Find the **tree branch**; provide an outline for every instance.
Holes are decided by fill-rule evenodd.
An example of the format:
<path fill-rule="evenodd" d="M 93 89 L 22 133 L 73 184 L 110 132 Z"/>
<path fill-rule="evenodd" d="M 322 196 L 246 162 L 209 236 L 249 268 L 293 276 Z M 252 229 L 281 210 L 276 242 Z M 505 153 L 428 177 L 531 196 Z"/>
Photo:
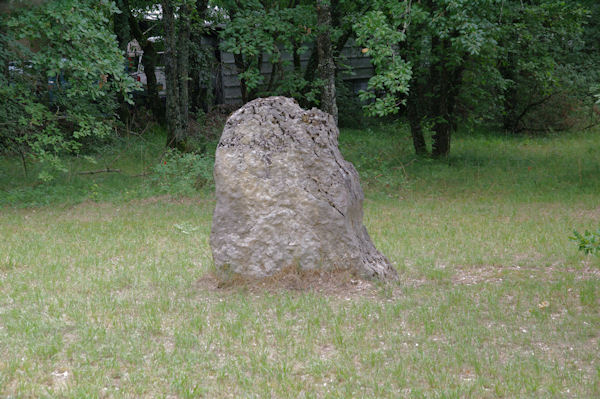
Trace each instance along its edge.
<path fill-rule="evenodd" d="M 121 173 L 121 170 L 119 169 L 114 169 L 107 168 L 103 169 L 90 171 L 86 171 L 78 172 L 79 175 L 89 175 L 103 173 Z"/>

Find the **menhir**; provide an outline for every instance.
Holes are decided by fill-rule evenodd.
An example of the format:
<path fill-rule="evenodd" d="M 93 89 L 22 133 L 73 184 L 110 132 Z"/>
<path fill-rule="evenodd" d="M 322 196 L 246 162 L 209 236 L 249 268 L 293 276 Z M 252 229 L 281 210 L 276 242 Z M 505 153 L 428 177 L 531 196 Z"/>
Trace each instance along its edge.
<path fill-rule="evenodd" d="M 331 115 L 316 109 L 305 111 L 292 99 L 282 97 L 259 98 L 246 104 L 228 119 L 216 152 L 214 175 L 216 187 L 216 203 L 210 240 L 215 265 L 219 273 L 226 276 L 237 275 L 252 277 L 268 276 L 291 267 L 306 270 L 349 270 L 362 278 L 397 279 L 397 273 L 388 260 L 374 246 L 362 222 L 364 195 L 359 183 L 359 176 L 352 164 L 344 160 L 338 148 L 338 130 Z"/>

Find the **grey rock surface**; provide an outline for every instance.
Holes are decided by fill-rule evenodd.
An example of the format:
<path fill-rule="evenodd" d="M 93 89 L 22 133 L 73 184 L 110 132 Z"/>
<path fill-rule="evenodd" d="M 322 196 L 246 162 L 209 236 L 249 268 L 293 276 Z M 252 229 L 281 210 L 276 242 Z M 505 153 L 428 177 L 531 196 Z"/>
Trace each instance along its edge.
<path fill-rule="evenodd" d="M 259 98 L 248 103 L 231 115 L 226 124 L 216 151 L 214 174 L 216 189 L 216 207 L 214 211 L 210 243 L 217 272 L 229 275 L 236 274 L 252 277 L 266 277 L 288 267 L 298 267 L 302 269 L 350 270 L 360 276 L 369 278 L 396 279 L 398 274 L 388 260 L 374 246 L 362 222 L 364 195 L 359 183 L 359 176 L 352 164 L 344 160 L 338 148 L 338 130 L 331 115 L 316 109 L 304 110 L 292 99 L 282 97 Z"/>

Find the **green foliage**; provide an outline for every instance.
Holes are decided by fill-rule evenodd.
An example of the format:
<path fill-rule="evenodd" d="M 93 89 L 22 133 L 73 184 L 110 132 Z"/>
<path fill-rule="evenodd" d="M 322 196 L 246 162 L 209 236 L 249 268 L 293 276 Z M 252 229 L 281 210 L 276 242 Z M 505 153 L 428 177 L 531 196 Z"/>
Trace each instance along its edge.
<path fill-rule="evenodd" d="M 265 96 L 274 94 L 289 95 L 301 100 L 305 94 L 309 102 L 316 98 L 314 92 L 318 82 L 309 82 L 292 66 L 292 61 L 283 57 L 284 52 L 298 56 L 306 52 L 309 48 L 304 44 L 313 41 L 315 37 L 316 17 L 312 6 L 300 5 L 288 7 L 277 3 L 247 2 L 242 5 L 224 0 L 223 5 L 228 12 L 230 19 L 221 33 L 221 49 L 236 55 L 236 66 L 240 77 L 248 92 L 248 100 L 258 95 Z M 265 82 L 263 61 L 271 67 L 269 82 Z"/>
<path fill-rule="evenodd" d="M 305 106 L 318 106 L 322 84 L 316 73 L 318 62 L 317 52 L 315 40 L 320 29 L 317 25 L 317 1 L 245 1 L 221 0 L 215 2 L 226 16 L 223 20 L 224 28 L 220 33 L 221 49 L 234 54 L 236 67 L 242 84 L 242 101 L 248 101 L 258 96 L 281 95 L 293 97 Z M 329 28 L 333 51 L 339 69 L 341 57 L 341 50 L 351 36 L 352 26 L 356 19 L 372 6 L 370 1 L 340 0 L 331 3 L 331 24 Z"/>
<path fill-rule="evenodd" d="M 450 149 L 450 133 L 456 128 L 457 112 L 457 99 L 462 86 L 463 75 L 469 63 L 484 58 L 484 54 L 493 52 L 494 41 L 493 6 L 496 2 L 487 0 L 467 1 L 436 0 L 421 2 L 382 0 L 376 2 L 375 10 L 368 13 L 355 24 L 358 42 L 365 47 L 363 51 L 371 55 L 376 74 L 369 80 L 369 91 L 361 93 L 361 98 L 367 102 L 365 109 L 372 115 L 382 116 L 396 113 L 406 104 L 416 151 L 419 155 L 426 155 L 427 151 L 423 136 L 423 125 L 431 122 L 434 133 L 431 154 L 435 157 L 447 157 Z"/>
<path fill-rule="evenodd" d="M 600 69 L 597 67 L 600 63 L 600 3 L 594 0 L 582 0 L 583 5 L 589 12 L 589 17 L 585 26 L 583 35 L 585 39 L 585 45 L 581 52 L 583 60 L 588 62 L 585 65 L 584 76 L 594 73 L 596 78 L 592 85 L 591 91 L 596 99 L 596 104 L 600 104 L 600 78 L 597 76 L 600 75 Z"/>
<path fill-rule="evenodd" d="M 318 105 L 320 101 L 320 93 L 323 82 L 320 78 L 316 78 L 311 81 L 306 80 L 300 72 L 296 71 L 286 71 L 284 77 L 277 82 L 277 85 L 274 89 L 260 92 L 259 96 L 283 95 L 303 101 L 303 103 L 314 104 Z"/>
<path fill-rule="evenodd" d="M 214 164 L 214 157 L 204 154 L 186 153 L 182 153 L 176 150 L 169 149 L 165 154 L 161 162 L 153 167 L 152 181 L 158 188 L 160 192 L 171 194 L 186 195 L 193 195 L 203 188 L 212 188 L 214 184 L 212 172 Z"/>
<path fill-rule="evenodd" d="M 0 75 L 0 150 L 22 154 L 24 166 L 26 159 L 40 162 L 45 165 L 38 175 L 42 180 L 51 180 L 56 171 L 67 171 L 60 157 L 67 154 L 76 154 L 90 150 L 94 144 L 111 136 L 115 126 L 116 94 L 120 94 L 130 101 L 129 94 L 136 84 L 125 74 L 123 56 L 109 27 L 109 16 L 118 11 L 112 2 L 105 1 L 97 2 L 82 0 L 45 1 L 39 6 L 19 8 L 14 14 L 2 15 L 0 23 L 7 26 L 0 39 L 2 62 L 10 63 L 10 69 Z"/>
<path fill-rule="evenodd" d="M 584 29 L 589 17 L 588 11 L 581 2 L 567 2 L 555 0 L 539 0 L 522 4 L 515 2 L 508 2 L 504 10 L 502 22 L 498 29 L 499 69 L 504 85 L 497 91 L 502 102 L 497 105 L 497 111 L 502 112 L 501 119 L 506 129 L 515 132 L 525 130 L 531 131 L 552 129 L 563 130 L 576 124 L 569 120 L 578 108 L 591 106 L 593 99 L 589 92 L 590 87 L 598 82 L 599 74 L 594 65 L 599 56 L 590 54 L 586 50 L 588 38 Z"/>
<path fill-rule="evenodd" d="M 600 255 L 600 229 L 591 232 L 587 230 L 582 234 L 577 231 L 573 231 L 573 236 L 569 238 L 577 243 L 578 249 L 586 254 L 593 254 Z"/>
<path fill-rule="evenodd" d="M 143 135 L 118 136 L 89 155 L 61 156 L 60 162 L 69 171 L 57 174 L 51 181 L 41 184 L 37 176 L 47 167 L 39 162 L 29 164 L 29 174 L 25 175 L 22 167 L 19 167 L 20 159 L 11 155 L 0 157 L 0 194 L 0 206 L 23 207 L 57 205 L 68 206 L 90 200 L 100 202 L 112 201 L 119 202 L 156 195 L 160 192 L 147 175 L 149 167 L 154 166 L 164 150 L 165 135 L 164 130 L 152 125 Z M 102 170 L 108 168 L 121 171 L 117 173 L 101 173 L 89 174 L 80 172 Z"/>
<path fill-rule="evenodd" d="M 596 66 L 599 55 L 598 47 L 600 6 L 594 1 L 535 0 L 526 2 L 515 0 L 434 0 L 418 2 L 387 0 L 374 1 L 373 11 L 366 13 L 354 26 L 358 41 L 371 58 L 376 73 L 369 83 L 369 90 L 360 94 L 368 113 L 379 116 L 398 113 L 405 103 L 413 126 L 431 123 L 436 136 L 449 140 L 449 130 L 454 130 L 460 120 L 501 123 L 508 130 L 516 131 L 525 129 L 536 130 L 565 128 L 575 125 L 575 112 L 591 105 L 590 88 L 598 84 L 600 74 Z"/>
<path fill-rule="evenodd" d="M 402 27 L 405 23 L 406 3 L 392 2 L 382 4 L 386 12 L 382 10 L 377 10 L 367 13 L 361 21 L 354 26 L 357 36 L 357 42 L 364 47 L 362 51 L 370 56 L 375 69 L 375 75 L 370 78 L 367 91 L 361 91 L 360 96 L 361 101 L 367 103 L 366 108 L 368 114 L 375 116 L 383 116 L 397 113 L 401 105 L 406 102 L 400 96 L 408 93 L 410 80 L 412 75 L 411 65 L 403 59 L 399 53 L 399 44 L 405 40 L 406 36 Z"/>

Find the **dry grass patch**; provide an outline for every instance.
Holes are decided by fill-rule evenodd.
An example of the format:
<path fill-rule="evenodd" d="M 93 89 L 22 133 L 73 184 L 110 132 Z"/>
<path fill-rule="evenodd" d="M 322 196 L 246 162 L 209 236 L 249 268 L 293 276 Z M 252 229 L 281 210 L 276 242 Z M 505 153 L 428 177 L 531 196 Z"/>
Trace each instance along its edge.
<path fill-rule="evenodd" d="M 214 198 L 195 198 L 183 196 L 176 196 L 168 194 L 163 194 L 149 197 L 141 199 L 137 199 L 130 201 L 131 204 L 142 205 L 140 206 L 151 204 L 167 203 L 190 206 L 189 205 L 212 203 L 214 202 Z"/>
<path fill-rule="evenodd" d="M 322 271 L 316 270 L 305 270 L 294 267 L 288 267 L 270 276 L 262 278 L 255 278 L 236 275 L 225 279 L 212 270 L 196 281 L 196 287 L 199 291 L 220 294 L 242 293 L 246 292 L 254 294 L 268 293 L 272 294 L 286 292 L 309 293 L 324 295 L 329 297 L 346 299 L 355 298 L 377 298 L 383 290 L 395 295 L 401 295 L 401 288 L 398 282 L 383 282 L 375 280 L 366 280 L 357 276 L 352 272 L 348 270 Z"/>

